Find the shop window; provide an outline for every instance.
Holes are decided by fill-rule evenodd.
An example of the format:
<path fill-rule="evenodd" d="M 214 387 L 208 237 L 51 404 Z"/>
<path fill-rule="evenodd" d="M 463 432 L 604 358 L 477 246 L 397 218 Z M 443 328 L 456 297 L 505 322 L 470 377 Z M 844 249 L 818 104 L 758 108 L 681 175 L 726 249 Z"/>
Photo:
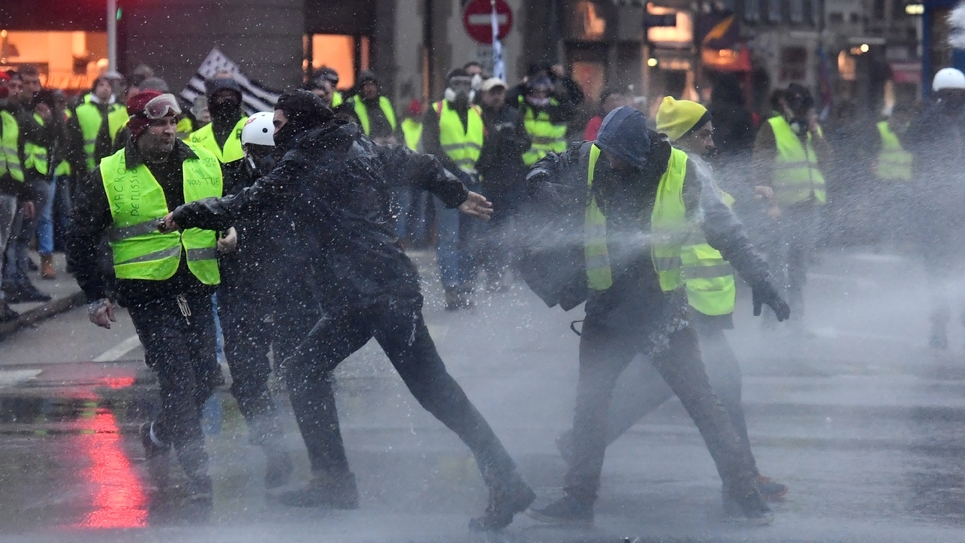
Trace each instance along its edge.
<path fill-rule="evenodd" d="M 793 23 L 802 23 L 804 20 L 804 0 L 790 0 L 790 21 Z"/>
<path fill-rule="evenodd" d="M 760 0 L 744 0 L 744 19 L 750 22 L 755 22 L 760 20 Z"/>
<path fill-rule="evenodd" d="M 781 60 L 780 79 L 782 82 L 789 81 L 799 81 L 807 79 L 807 50 L 803 47 L 785 47 L 781 49 Z"/>
<path fill-rule="evenodd" d="M 309 59 L 312 72 L 324 66 L 332 68 L 339 74 L 339 88 L 344 90 L 354 86 L 356 73 L 370 68 L 370 39 L 366 36 L 339 35 L 329 34 L 315 34 L 306 37 L 304 41 L 306 49 L 304 66 L 307 75 Z"/>
<path fill-rule="evenodd" d="M 16 69 L 22 64 L 35 64 L 41 72 L 41 80 L 44 86 L 68 91 L 87 92 L 95 78 L 106 70 L 107 41 L 106 32 L 61 31 L 10 31 L 2 30 L 0 34 L 0 70 Z"/>
<path fill-rule="evenodd" d="M 768 21 L 773 22 L 781 22 L 783 17 L 782 16 L 782 4 L 781 0 L 768 0 L 767 5 L 767 17 Z"/>

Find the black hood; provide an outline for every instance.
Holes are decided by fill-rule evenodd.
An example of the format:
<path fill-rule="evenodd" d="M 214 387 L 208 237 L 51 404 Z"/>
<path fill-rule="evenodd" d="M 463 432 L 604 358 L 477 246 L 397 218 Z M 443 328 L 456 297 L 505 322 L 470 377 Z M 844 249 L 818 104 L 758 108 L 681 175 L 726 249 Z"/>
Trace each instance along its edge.
<path fill-rule="evenodd" d="M 275 109 L 283 111 L 288 120 L 284 126 L 275 134 L 275 144 L 281 146 L 288 146 L 291 141 L 307 131 L 313 130 L 332 120 L 334 114 L 331 109 L 327 107 L 321 99 L 312 92 L 304 90 L 298 90 L 293 92 L 283 94 L 276 103 Z"/>
<path fill-rule="evenodd" d="M 611 111 L 603 121 L 595 144 L 604 151 L 641 170 L 645 167 L 652 149 L 652 141 L 646 118 L 639 110 L 628 106 L 622 106 Z"/>

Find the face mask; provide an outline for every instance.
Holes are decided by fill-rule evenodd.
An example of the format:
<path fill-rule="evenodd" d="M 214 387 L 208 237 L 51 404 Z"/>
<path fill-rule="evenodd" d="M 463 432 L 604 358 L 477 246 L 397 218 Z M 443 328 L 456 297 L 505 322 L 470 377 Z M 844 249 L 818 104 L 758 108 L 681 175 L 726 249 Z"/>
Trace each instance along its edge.
<path fill-rule="evenodd" d="M 451 103 L 465 105 L 472 101 L 475 95 L 475 92 L 471 90 L 467 92 L 463 90 L 457 91 L 451 88 L 447 88 L 444 93 L 445 100 Z"/>
<path fill-rule="evenodd" d="M 475 91 L 480 90 L 483 80 L 480 74 L 476 74 L 472 76 L 471 83 L 471 88 Z"/>
<path fill-rule="evenodd" d="M 277 148 L 287 146 L 293 138 L 295 134 L 295 124 L 290 120 L 286 124 L 279 129 L 274 135 L 274 141 Z"/>
<path fill-rule="evenodd" d="M 530 96 L 526 96 L 526 101 L 531 105 L 535 107 L 547 107 L 550 103 L 550 97 L 538 98 Z"/>
<path fill-rule="evenodd" d="M 211 115 L 214 118 L 224 119 L 229 118 L 237 114 L 240 108 L 240 106 L 230 101 L 223 101 L 225 102 L 210 103 L 208 108 Z"/>

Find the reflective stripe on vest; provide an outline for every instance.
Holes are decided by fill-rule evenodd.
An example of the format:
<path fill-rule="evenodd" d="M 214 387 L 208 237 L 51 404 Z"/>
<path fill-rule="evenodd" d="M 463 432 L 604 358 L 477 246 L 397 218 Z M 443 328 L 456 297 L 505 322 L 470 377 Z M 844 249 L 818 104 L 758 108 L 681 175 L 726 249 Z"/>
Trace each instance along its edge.
<path fill-rule="evenodd" d="M 467 113 L 467 124 L 465 128 L 458 113 L 450 107 L 447 101 L 443 100 L 433 105 L 439 117 L 440 143 L 442 149 L 450 159 L 462 169 L 470 172 L 474 171 L 481 151 L 484 137 L 484 127 L 479 108 L 475 106 L 470 107 Z"/>
<path fill-rule="evenodd" d="M 651 245 L 651 254 L 654 267 L 658 275 L 661 289 L 666 292 L 675 290 L 684 284 L 681 273 L 681 247 L 688 234 L 688 225 L 682 193 L 686 170 L 687 154 L 673 148 L 667 169 L 660 180 L 651 219 L 651 227 L 653 234 Z M 587 182 L 590 196 L 585 215 L 584 226 L 584 242 L 588 287 L 594 290 L 606 290 L 612 286 L 612 272 L 608 252 L 605 215 L 600 208 L 592 191 L 595 170 L 601 151 L 594 144 L 589 153 Z"/>
<path fill-rule="evenodd" d="M 406 147 L 413 151 L 418 151 L 421 141 L 421 137 L 423 129 L 423 123 L 411 118 L 408 118 L 403 120 L 401 125 Z"/>
<path fill-rule="evenodd" d="M 352 99 L 354 103 L 354 111 L 366 136 L 370 136 L 370 122 L 366 106 L 360 97 L 356 97 Z M 397 125 L 394 111 L 390 102 L 385 96 L 379 97 L 379 106 L 388 121 L 392 131 L 396 130 Z"/>
<path fill-rule="evenodd" d="M 235 125 L 225 141 L 223 148 L 219 146 L 213 132 L 213 123 L 209 123 L 203 127 L 189 135 L 186 141 L 195 145 L 203 148 L 210 152 L 223 164 L 229 163 L 244 158 L 244 153 L 241 142 L 241 132 L 248 118 L 247 116 L 243 116 Z"/>
<path fill-rule="evenodd" d="M 912 177 L 912 169 L 913 155 L 904 150 L 898 138 L 891 129 L 887 121 L 880 121 L 877 126 L 881 139 L 881 149 L 877 161 L 877 172 L 880 179 L 891 181 L 909 181 Z"/>
<path fill-rule="evenodd" d="M 525 108 L 524 122 L 525 128 L 532 142 L 531 147 L 523 155 L 523 161 L 526 166 L 531 166 L 550 152 L 561 153 L 566 150 L 566 132 L 567 128 L 565 124 L 553 124 L 547 111 L 543 110 L 536 114 L 534 109 L 527 104 L 524 97 L 519 97 L 520 108 Z M 551 99 L 550 105 L 554 106 L 559 104 L 555 99 Z"/>
<path fill-rule="evenodd" d="M 101 173 L 113 220 L 107 236 L 113 253 L 115 276 L 121 279 L 165 280 L 174 276 L 180 264 L 181 250 L 185 250 L 188 268 L 195 277 L 204 284 L 217 285 L 220 281 L 217 259 L 217 239 L 214 231 L 191 228 L 181 232 L 161 233 L 157 231 L 157 221 L 168 213 L 169 208 L 162 188 L 146 166 L 142 164 L 133 169 L 127 169 L 125 151 L 122 150 L 101 161 Z M 185 202 L 222 195 L 222 176 L 220 164 L 213 154 L 196 146 L 191 148 L 199 158 L 187 159 L 183 164 L 183 187 Z"/>
<path fill-rule="evenodd" d="M 23 166 L 25 171 L 34 170 L 44 176 L 48 174 L 48 152 L 47 148 L 36 144 L 30 141 L 26 141 L 24 145 L 24 157 Z M 42 126 L 45 124 L 40 114 L 34 113 L 35 120 Z"/>
<path fill-rule="evenodd" d="M 6 111 L 0 111 L 0 179 L 8 172 L 15 181 L 24 182 L 24 174 L 18 153 L 19 133 L 19 127 L 14 117 Z"/>
<path fill-rule="evenodd" d="M 774 134 L 778 153 L 774 166 L 772 186 L 779 204 L 790 205 L 814 200 L 820 204 L 826 203 L 825 181 L 817 163 L 817 159 L 811 142 L 813 137 L 808 133 L 806 146 L 802 145 L 798 136 L 794 134 L 786 120 L 780 115 L 768 120 Z"/>

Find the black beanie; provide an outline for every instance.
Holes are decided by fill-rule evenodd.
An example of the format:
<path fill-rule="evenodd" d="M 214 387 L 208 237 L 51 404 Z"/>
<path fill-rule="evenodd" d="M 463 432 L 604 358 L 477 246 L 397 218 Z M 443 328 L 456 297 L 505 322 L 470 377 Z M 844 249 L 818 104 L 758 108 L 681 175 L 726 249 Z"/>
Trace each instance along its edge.
<path fill-rule="evenodd" d="M 314 128 L 332 119 L 334 115 L 332 111 L 320 98 L 310 91 L 302 90 L 297 90 L 280 95 L 274 109 L 283 111 L 288 119 L 286 127 L 290 124 L 293 131 L 299 131 Z"/>

